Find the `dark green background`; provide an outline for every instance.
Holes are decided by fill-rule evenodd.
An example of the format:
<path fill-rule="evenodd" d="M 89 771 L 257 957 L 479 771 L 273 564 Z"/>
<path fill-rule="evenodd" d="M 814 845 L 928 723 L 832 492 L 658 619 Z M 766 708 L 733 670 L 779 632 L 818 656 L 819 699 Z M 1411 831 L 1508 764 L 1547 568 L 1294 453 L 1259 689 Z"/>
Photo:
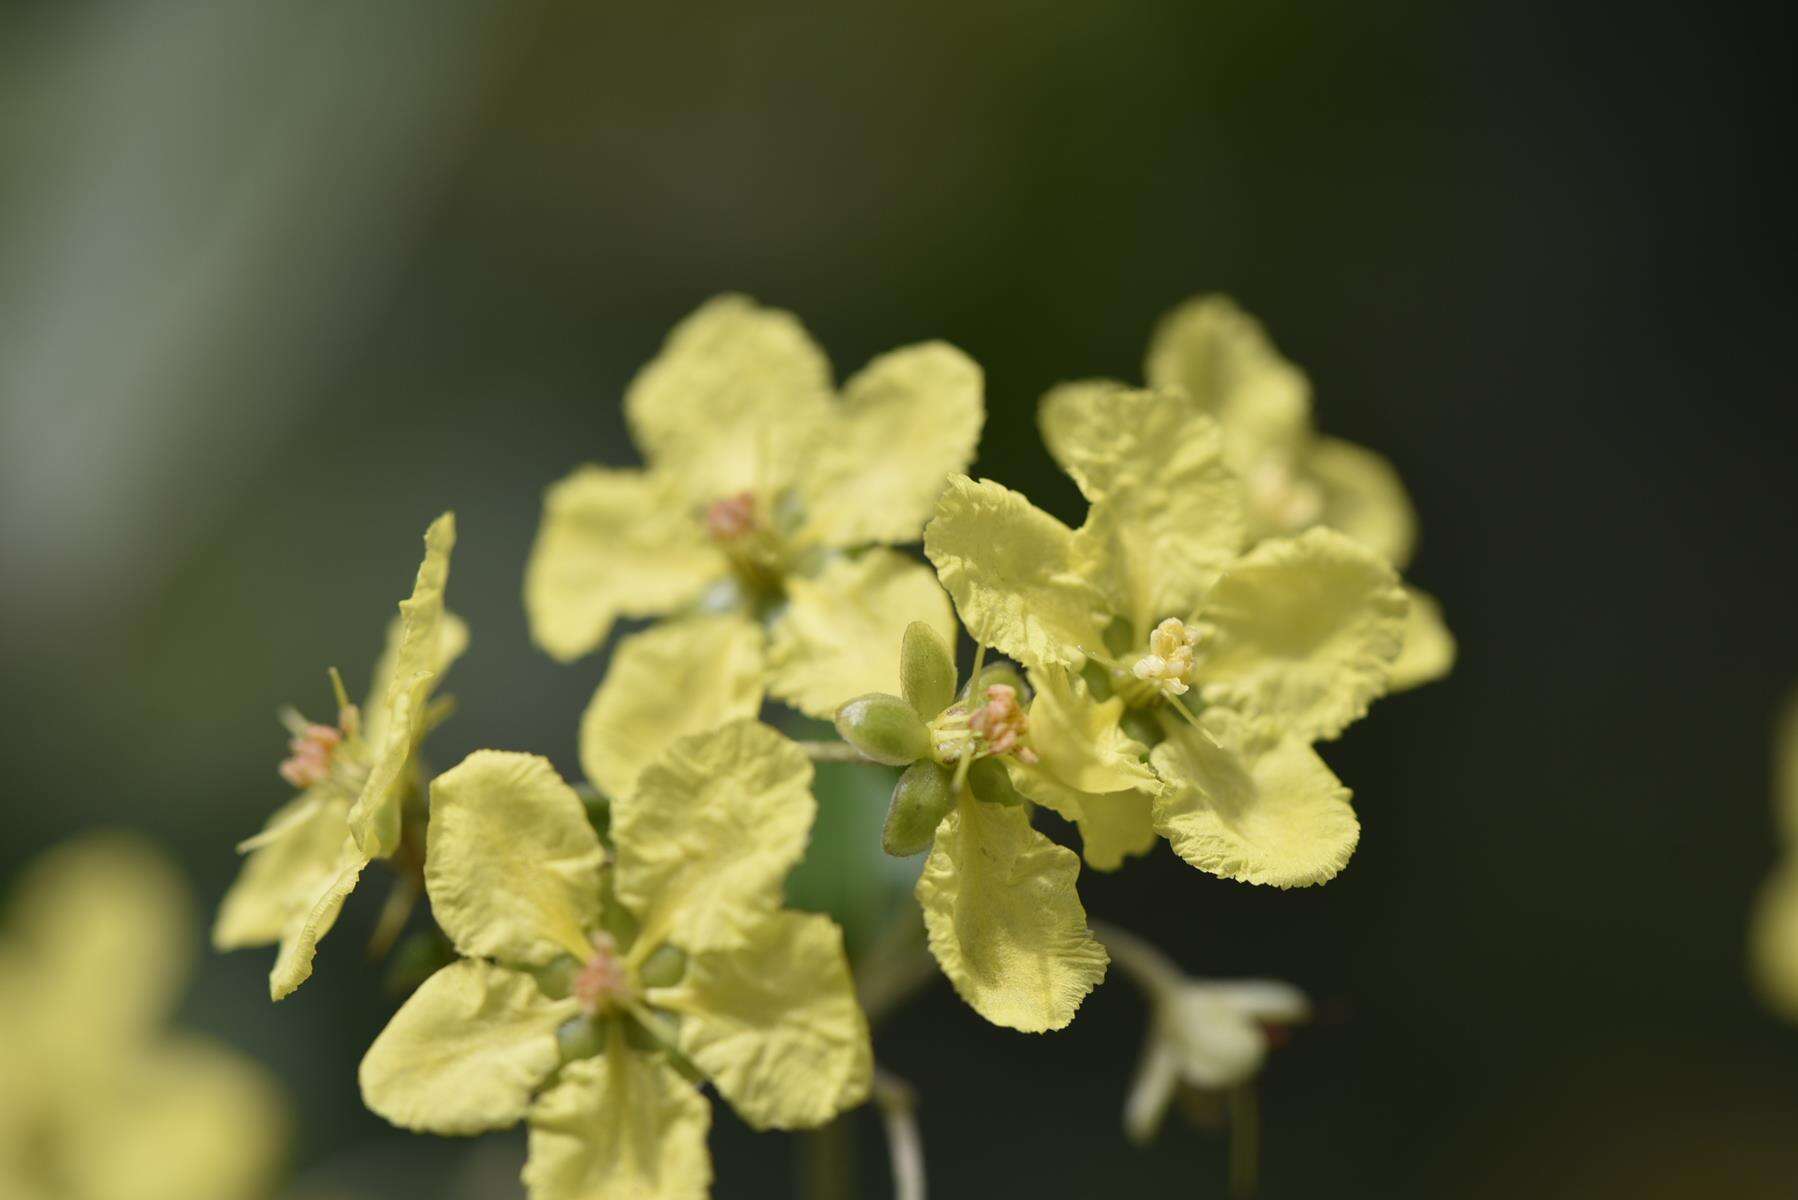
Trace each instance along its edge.
<path fill-rule="evenodd" d="M 622 386 L 674 321 L 716 290 L 742 290 L 801 313 L 844 374 L 887 347 L 944 336 L 985 365 L 990 416 L 978 468 L 1075 520 L 1079 502 L 1034 435 L 1034 399 L 1060 378 L 1137 375 L 1151 321 L 1195 290 L 1233 292 L 1314 377 L 1323 428 L 1388 453 L 1413 489 L 1425 531 L 1413 578 L 1442 599 L 1463 651 L 1452 681 L 1384 703 L 1326 754 L 1356 793 L 1365 837 L 1348 871 L 1328 887 L 1289 894 L 1218 883 L 1161 852 L 1117 876 L 1082 880 L 1089 910 L 1146 932 L 1197 972 L 1289 977 L 1318 999 L 1322 1019 L 1275 1057 L 1265 1083 L 1266 1196 L 1786 1196 L 1798 1175 L 1798 1033 L 1760 1014 L 1744 985 L 1743 924 L 1773 854 L 1766 768 L 1771 712 L 1798 670 L 1793 609 L 1791 19 L 1727 5 L 1104 3 L 649 5 L 257 2 L 207 12 L 154 5 L 13 4 L 0 29 L 0 484 L 0 875 L 79 828 L 123 823 L 166 841 L 210 906 L 235 870 L 231 848 L 280 800 L 278 703 L 326 710 L 325 665 L 362 680 L 430 517 L 453 505 L 462 525 L 450 593 L 474 640 L 451 679 L 462 708 L 432 745 L 444 765 L 478 745 L 543 751 L 572 771 L 575 722 L 602 664 L 557 668 L 529 646 L 517 593 L 543 486 L 583 460 L 632 463 L 618 411 Z M 880 1039 L 879 1056 L 919 1086 L 935 1196 L 1222 1195 L 1223 1141 L 1174 1123 L 1147 1152 L 1126 1145 L 1118 1121 L 1143 1016 L 1136 994 L 1114 980 L 1063 1034 L 1033 1038 L 988 1028 L 937 984 Z M 206 961 L 184 1015 L 272 1063 L 298 1105 L 297 1168 L 366 1197 L 437 1196 L 471 1164 L 504 1181 L 520 1155 L 394 1133 L 359 1107 L 353 1067 L 388 1011 L 357 951 L 379 901 L 359 894 L 297 997 L 268 1006 L 263 952 Z M 718 1108 L 719 1197 L 790 1195 L 790 1140 L 749 1134 Z M 885 1186 L 875 1123 L 860 1120 L 869 1196 Z"/>

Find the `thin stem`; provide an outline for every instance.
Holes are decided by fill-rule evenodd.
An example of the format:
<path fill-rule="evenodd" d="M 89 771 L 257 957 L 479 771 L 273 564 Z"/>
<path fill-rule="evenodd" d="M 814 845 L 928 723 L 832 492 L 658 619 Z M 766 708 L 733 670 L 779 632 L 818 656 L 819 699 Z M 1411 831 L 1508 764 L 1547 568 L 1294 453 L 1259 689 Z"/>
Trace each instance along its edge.
<path fill-rule="evenodd" d="M 1253 1083 L 1249 1082 L 1234 1087 L 1227 1094 L 1230 1134 L 1229 1169 L 1229 1187 L 1232 1200 L 1252 1200 L 1258 1189 L 1258 1173 L 1260 1130 L 1258 1100 Z"/>
<path fill-rule="evenodd" d="M 420 884 L 417 877 L 408 873 L 397 876 L 385 902 L 367 947 L 368 958 L 372 961 L 379 961 L 387 955 L 407 923 L 420 897 Z"/>
<path fill-rule="evenodd" d="M 854 1195 L 854 1148 L 849 1123 L 841 1116 L 829 1123 L 804 1133 L 800 1142 L 801 1153 L 799 1191 L 804 1200 L 851 1200 Z"/>
<path fill-rule="evenodd" d="M 925 1164 L 921 1134 L 916 1118 L 917 1097 L 914 1089 L 903 1080 L 882 1068 L 877 1067 L 873 1079 L 872 1100 L 880 1110 L 887 1138 L 892 1167 L 896 1200 L 926 1200 Z"/>
<path fill-rule="evenodd" d="M 813 762 L 848 763 L 863 765 L 879 765 L 864 756 L 851 744 L 845 741 L 823 740 L 819 741 L 797 741 L 798 746 Z"/>

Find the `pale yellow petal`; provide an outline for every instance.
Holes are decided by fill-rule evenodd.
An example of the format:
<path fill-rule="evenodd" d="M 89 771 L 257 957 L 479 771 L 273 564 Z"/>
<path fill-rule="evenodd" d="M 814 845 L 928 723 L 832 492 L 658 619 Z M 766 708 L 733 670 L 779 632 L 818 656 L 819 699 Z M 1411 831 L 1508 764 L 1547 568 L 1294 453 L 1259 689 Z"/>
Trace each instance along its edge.
<path fill-rule="evenodd" d="M 1334 737 L 1388 689 L 1390 669 L 1400 651 L 1408 602 L 1394 571 L 1384 560 L 1332 531 L 1314 528 L 1295 538 L 1265 541 L 1226 570 L 1206 599 L 1200 614 L 1207 630 L 1195 676 L 1206 703 L 1223 705 L 1276 722 L 1284 731 L 1306 740 Z"/>
<path fill-rule="evenodd" d="M 347 804 L 331 787 L 321 787 L 300 795 L 274 814 L 221 903 L 212 932 L 213 947 L 221 951 L 276 943 L 297 917 L 310 909 L 324 883 L 335 876 L 344 839 L 348 835 Z"/>
<path fill-rule="evenodd" d="M 413 757 L 425 731 L 425 708 L 439 675 L 443 647 L 444 597 L 456 532 L 453 514 L 445 513 L 432 523 L 425 534 L 426 556 L 418 571 L 411 597 L 399 604 L 402 633 L 399 648 L 392 661 L 390 684 L 374 720 L 381 733 L 367 781 L 349 813 L 350 828 L 362 850 L 370 858 L 390 856 L 398 846 L 401 832 L 401 808 L 406 790 L 414 783 Z"/>
<path fill-rule="evenodd" d="M 643 944 L 668 939 L 690 952 L 743 946 L 757 922 L 780 905 L 783 879 L 803 855 L 817 806 L 810 789 L 813 770 L 809 760 L 794 743 L 758 721 L 741 721 L 680 740 L 641 774 L 636 791 L 612 799 L 611 833 L 617 856 L 614 885 L 618 899 L 644 922 Z"/>
<path fill-rule="evenodd" d="M 12 895 L 10 927 L 20 965 L 32 975 L 25 999 L 45 1019 L 43 1036 L 69 1041 L 69 1050 L 98 1059 L 142 1040 L 169 1015 L 184 984 L 193 958 L 193 914 L 186 888 L 170 863 L 149 844 L 126 834 L 89 834 L 48 851 L 28 868 Z"/>
<path fill-rule="evenodd" d="M 1289 887 L 1322 883 L 1345 867 L 1358 841 L 1359 827 L 1346 790 L 1310 746 L 1263 723 L 1252 722 L 1226 710 L 1210 710 L 1200 716 L 1201 730 L 1181 729 L 1154 749 L 1151 760 L 1166 785 L 1152 805 L 1156 826 L 1183 859 L 1207 873 L 1244 882 Z"/>
<path fill-rule="evenodd" d="M 958 349 L 938 341 L 899 349 L 878 357 L 848 381 L 825 436 L 808 459 L 801 486 L 806 502 L 805 531 L 825 544 L 835 546 L 916 541 L 950 475 L 962 473 L 973 459 L 984 417 L 981 368 Z"/>
<path fill-rule="evenodd" d="M 1115 540 L 1126 580 L 1123 612 L 1144 630 L 1163 617 L 1187 614 L 1226 563 L 1244 546 L 1248 533 L 1241 482 L 1225 465 L 1217 423 L 1177 395 L 1088 383 L 1062 385 L 1045 396 L 1039 414 L 1046 442 L 1094 506 L 1087 534 Z"/>
<path fill-rule="evenodd" d="M 584 466 L 547 489 L 543 517 L 526 568 L 524 600 L 533 640 L 553 658 L 569 662 L 600 646 L 618 618 L 655 616 L 673 610 L 696 598 L 709 583 L 727 573 L 726 559 L 704 534 L 703 510 L 682 496 L 667 477 L 641 472 Z"/>
<path fill-rule="evenodd" d="M 379 746 L 384 741 L 388 714 L 384 701 L 391 688 L 405 637 L 405 620 L 397 616 L 389 624 L 382 652 L 376 662 L 366 700 L 362 708 L 362 735 L 370 745 Z M 469 638 L 468 627 L 462 619 L 446 609 L 436 627 L 435 643 L 427 648 L 428 669 L 441 678 L 466 650 Z"/>
<path fill-rule="evenodd" d="M 1082 556 L 1072 530 L 1032 505 L 1025 496 L 990 481 L 957 476 L 950 481 L 925 532 L 925 551 L 974 639 L 1031 666 L 1078 665 L 1087 649 L 1100 646 L 1105 600 L 1082 572 Z"/>
<path fill-rule="evenodd" d="M 620 640 L 603 679 L 583 715 L 580 728 L 580 760 L 587 779 L 611 797 L 633 791 L 640 773 L 679 738 L 758 714 L 763 700 L 763 632 L 747 619 L 729 615 L 707 615 L 664 624 Z"/>
<path fill-rule="evenodd" d="M 1453 668 L 1457 652 L 1456 639 L 1447 627 L 1439 604 L 1431 596 L 1408 586 L 1405 590 L 1409 601 L 1400 653 L 1390 667 L 1390 684 L 1393 691 L 1405 690 L 1446 677 Z"/>
<path fill-rule="evenodd" d="M 1243 474 L 1269 461 L 1290 462 L 1297 456 L 1310 433 L 1310 387 L 1302 372 L 1277 352 L 1260 324 L 1225 296 L 1207 295 L 1187 301 L 1164 316 L 1154 332 L 1145 363 L 1145 378 L 1151 387 L 1179 390 L 1221 423 L 1228 459 Z"/>
<path fill-rule="evenodd" d="M 825 428 L 830 414 L 831 370 L 827 360 L 792 313 L 761 307 L 744 296 L 724 295 L 707 302 L 672 330 L 658 355 L 639 372 L 625 395 L 625 412 L 637 442 L 655 467 L 668 472 L 693 504 L 747 491 L 770 499 L 795 478 L 806 451 Z"/>
<path fill-rule="evenodd" d="M 1402 570 L 1410 558 L 1416 539 L 1416 514 L 1403 483 L 1391 463 L 1373 451 L 1339 439 L 1318 437 L 1307 446 L 1302 470 L 1322 489 L 1323 509 L 1319 522 L 1342 532 L 1377 553 Z"/>
<path fill-rule="evenodd" d="M 432 782 L 425 876 L 434 918 L 464 956 L 493 958 L 514 965 L 545 965 L 565 952 L 583 960 L 590 951 L 589 933 L 599 920 L 600 874 L 606 855 L 577 795 L 544 757 L 483 749 Z"/>
<path fill-rule="evenodd" d="M 579 1013 L 573 999 L 551 1000 L 530 976 L 479 960 L 462 960 L 437 971 L 409 997 L 369 1048 L 358 1069 L 361 1094 L 368 1108 L 399 1127 L 446 1135 L 466 1135 L 509 1126 L 525 1116 L 532 1096 L 555 1070 L 560 1060 L 556 1029 Z"/>
<path fill-rule="evenodd" d="M 840 929 L 828 917 L 782 910 L 764 919 L 743 949 L 693 955 L 680 985 L 650 994 L 650 1002 L 681 1014 L 679 1046 L 747 1122 L 757 1129 L 814 1128 L 866 1099 L 872 1075 L 872 1056 L 867 1024 L 856 998 Z"/>
<path fill-rule="evenodd" d="M 1763 1003 L 1787 1020 L 1798 1021 L 1798 864 L 1785 863 L 1780 865 L 1761 888 L 1750 929 L 1750 953 L 1751 976 Z"/>
<path fill-rule="evenodd" d="M 56 1194 L 88 1200 L 256 1200 L 270 1194 L 288 1137 L 288 1118 L 275 1081 L 250 1060 L 199 1038 L 164 1041 L 145 1054 L 119 1061 L 104 1085 L 85 1092 L 81 1117 L 61 1123 L 57 1172 L 67 1190 Z"/>
<path fill-rule="evenodd" d="M 1084 997 L 1104 976 L 1108 956 L 1090 932 L 1075 886 L 1080 859 L 1031 827 L 1026 806 L 1003 807 L 964 797 L 940 826 L 916 888 L 932 953 L 962 999 L 990 1022 L 1029 1033 L 1060 1029 L 1070 1022 Z"/>
<path fill-rule="evenodd" d="M 687 1082 L 662 1057 L 628 1049 L 620 1032 L 614 1034 L 604 1055 L 569 1063 L 530 1111 L 529 1157 L 522 1176 L 532 1200 L 707 1200 L 713 1171 L 705 1140 L 710 1126 L 710 1107 L 694 1085 Z"/>
<path fill-rule="evenodd" d="M 820 719 L 830 719 L 842 702 L 870 692 L 899 693 L 899 650 L 907 625 L 922 620 L 952 645 L 956 630 L 949 599 L 929 568 L 897 552 L 877 547 L 852 558 L 835 559 L 813 578 L 793 577 L 787 583 L 788 604 L 773 629 L 770 648 L 770 692 L 800 710 Z"/>
<path fill-rule="evenodd" d="M 278 1001 L 291 994 L 311 975 L 317 945 L 334 925 L 348 896 L 354 889 L 369 859 L 346 828 L 335 859 L 319 872 L 305 894 L 301 895 L 288 924 L 280 939 L 276 959 L 270 974 L 270 997 Z"/>

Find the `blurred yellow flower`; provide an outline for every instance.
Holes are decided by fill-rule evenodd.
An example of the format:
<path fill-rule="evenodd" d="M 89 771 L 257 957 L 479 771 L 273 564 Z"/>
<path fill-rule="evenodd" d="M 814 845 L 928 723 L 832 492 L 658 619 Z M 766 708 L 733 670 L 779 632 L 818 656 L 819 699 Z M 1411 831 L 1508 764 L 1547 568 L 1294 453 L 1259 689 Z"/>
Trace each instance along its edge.
<path fill-rule="evenodd" d="M 1773 764 L 1775 812 L 1784 855 L 1762 887 L 1752 922 L 1750 944 L 1752 977 L 1763 1002 L 1784 1018 L 1798 1022 L 1798 852 L 1798 746 L 1798 694 L 1788 701 L 1776 728 Z"/>
<path fill-rule="evenodd" d="M 960 351 L 940 341 L 909 346 L 878 357 L 833 395 L 830 365 L 795 317 L 739 296 L 721 296 L 702 306 L 673 329 L 659 355 L 638 373 L 625 398 L 626 417 L 648 465 L 643 471 L 584 466 L 550 488 L 526 575 L 525 600 L 534 638 L 552 656 L 569 661 L 601 645 L 618 617 L 652 617 L 685 610 L 731 613 L 742 624 L 768 625 L 767 682 L 774 695 L 813 716 L 828 717 L 845 698 L 894 685 L 874 656 L 840 653 L 869 639 L 892 645 L 912 619 L 949 627 L 948 606 L 925 568 L 881 546 L 915 541 L 946 478 L 971 462 L 983 420 L 981 370 Z"/>
<path fill-rule="evenodd" d="M 0 934 L 0 1195 L 10 1200 L 247 1200 L 267 1193 L 287 1136 L 285 1108 L 271 1080 L 251 1061 L 209 1040 L 164 1028 L 191 966 L 191 910 L 184 886 L 167 863 L 148 846 L 118 835 L 90 835 L 46 853 L 27 873 L 13 893 L 8 921 Z"/>
<path fill-rule="evenodd" d="M 443 1134 L 470 1134 L 529 1120 L 531 1145 L 524 1177 L 534 1200 L 573 1200 L 600 1195 L 651 1198 L 703 1197 L 709 1192 L 708 1107 L 696 1084 L 709 1080 L 752 1127 L 789 1129 L 817 1126 L 866 1098 L 872 1073 L 871 1049 L 837 926 L 827 918 L 782 908 L 782 881 L 803 853 L 815 811 L 809 761 L 798 747 L 767 727 L 746 719 L 680 740 L 640 772 L 636 789 L 610 802 L 610 859 L 578 796 L 543 758 L 480 750 L 432 783 L 426 878 L 435 916 L 464 958 L 431 977 L 402 1007 L 366 1054 L 359 1077 L 368 1107 L 400 1126 Z"/>
<path fill-rule="evenodd" d="M 262 831 L 239 846 L 249 857 L 222 902 L 213 930 L 213 944 L 219 951 L 278 943 L 279 951 L 270 976 L 271 997 L 279 1001 L 309 978 L 317 944 L 331 928 L 369 861 L 391 856 L 400 844 L 403 799 L 417 786 L 416 748 L 435 718 L 428 703 L 436 685 L 467 644 L 466 626 L 443 606 L 455 530 L 454 515 L 445 512 L 425 534 L 426 553 L 410 596 L 389 628 L 386 647 L 376 665 L 366 707 L 351 706 L 337 681 L 339 712 L 336 726 L 319 725 L 289 713 L 291 756 L 280 765 L 281 776 L 302 791 L 272 816 Z"/>

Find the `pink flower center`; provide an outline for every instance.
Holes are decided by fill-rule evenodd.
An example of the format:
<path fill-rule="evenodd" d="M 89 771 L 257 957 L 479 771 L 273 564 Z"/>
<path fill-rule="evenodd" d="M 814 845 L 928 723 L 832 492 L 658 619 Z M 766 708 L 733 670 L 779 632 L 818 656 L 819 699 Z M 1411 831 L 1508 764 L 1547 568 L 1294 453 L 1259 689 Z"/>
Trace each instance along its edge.
<path fill-rule="evenodd" d="M 1028 763 L 1036 761 L 1036 755 L 1022 743 L 1028 731 L 1028 716 L 1019 704 L 1016 688 L 1005 684 L 994 684 L 985 689 L 986 702 L 969 716 L 969 729 L 985 741 L 984 754 L 997 755 L 1015 752 L 1020 760 Z"/>
<path fill-rule="evenodd" d="M 282 778 L 295 787 L 304 789 L 321 783 L 329 778 L 333 755 L 343 739 L 343 734 L 338 728 L 316 724 L 309 724 L 289 741 L 290 756 L 279 764 L 278 771 Z"/>
<path fill-rule="evenodd" d="M 593 937 L 594 954 L 573 980 L 572 995 L 585 1013 L 590 1017 L 602 1014 L 630 997 L 631 991 L 629 980 L 624 964 L 619 958 L 615 939 L 609 934 L 602 932 Z"/>
<path fill-rule="evenodd" d="M 739 539 L 753 530 L 756 525 L 756 501 L 753 493 L 745 491 L 716 500 L 706 510 L 705 521 L 707 532 L 715 542 L 730 542 Z"/>

